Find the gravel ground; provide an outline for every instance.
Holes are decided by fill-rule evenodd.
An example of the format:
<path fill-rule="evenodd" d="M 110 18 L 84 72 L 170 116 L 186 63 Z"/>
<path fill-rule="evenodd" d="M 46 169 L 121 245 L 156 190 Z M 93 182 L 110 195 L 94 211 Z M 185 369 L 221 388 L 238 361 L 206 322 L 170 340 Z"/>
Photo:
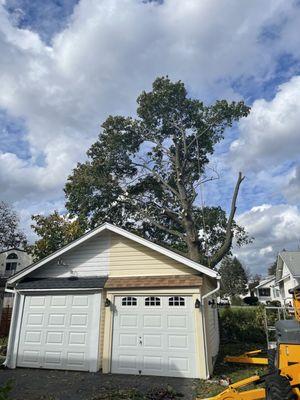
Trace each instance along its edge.
<path fill-rule="evenodd" d="M 0 370 L 0 386 L 11 380 L 13 383 L 13 389 L 11 393 L 11 399 L 18 400 L 92 400 L 97 396 L 119 389 L 123 390 L 136 388 L 143 393 L 150 391 L 157 388 L 165 388 L 169 385 L 177 392 L 183 395 L 182 399 L 189 400 L 193 399 L 198 380 L 179 378 L 174 378 L 142 376 L 93 373 L 52 370 L 46 370 L 18 368 L 14 370 L 4 369 Z"/>

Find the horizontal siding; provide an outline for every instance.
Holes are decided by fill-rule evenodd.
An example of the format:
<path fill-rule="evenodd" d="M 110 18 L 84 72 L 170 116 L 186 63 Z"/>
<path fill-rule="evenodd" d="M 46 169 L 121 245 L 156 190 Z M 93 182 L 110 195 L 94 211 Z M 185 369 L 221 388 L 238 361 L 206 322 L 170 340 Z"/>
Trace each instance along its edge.
<path fill-rule="evenodd" d="M 214 364 L 219 351 L 220 336 L 219 331 L 219 326 L 218 313 L 217 309 L 208 304 L 209 300 L 213 299 L 209 297 L 205 302 L 204 310 L 205 314 L 206 330 L 206 335 L 208 355 L 208 361 L 210 373 L 212 373 Z M 204 279 L 203 294 L 207 293 L 213 290 L 216 286 L 216 282 L 213 284 L 206 276 Z"/>
<path fill-rule="evenodd" d="M 108 269 L 109 247 L 110 242 L 109 238 L 109 234 L 105 233 L 105 234 L 102 233 L 88 240 L 75 248 L 70 250 L 58 258 L 51 261 L 40 268 L 31 275 L 34 277 L 66 277 L 71 276 L 73 272 L 78 276 L 83 277 L 108 275 Z M 58 259 L 61 259 L 65 265 L 58 265 Z"/>
<path fill-rule="evenodd" d="M 109 276 L 130 276 L 169 275 L 198 274 L 198 272 L 152 249 L 116 234 L 111 234 L 111 244 L 109 260 Z"/>

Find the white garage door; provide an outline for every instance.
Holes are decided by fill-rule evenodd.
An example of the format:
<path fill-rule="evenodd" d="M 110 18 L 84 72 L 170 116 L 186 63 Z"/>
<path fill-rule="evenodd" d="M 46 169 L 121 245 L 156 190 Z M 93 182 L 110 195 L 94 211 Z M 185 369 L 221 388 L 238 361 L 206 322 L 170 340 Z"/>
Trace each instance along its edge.
<path fill-rule="evenodd" d="M 97 363 L 100 308 L 100 294 L 37 295 L 25 297 L 24 308 L 21 327 L 17 362 L 17 366 L 28 367 L 56 369 L 97 371 Z"/>
<path fill-rule="evenodd" d="M 115 309 L 113 335 L 112 366 L 112 373 L 118 373 L 152 375 L 187 377 L 193 378 L 198 376 L 195 360 L 195 337 L 192 298 L 187 296 L 125 296 L 115 298 Z"/>

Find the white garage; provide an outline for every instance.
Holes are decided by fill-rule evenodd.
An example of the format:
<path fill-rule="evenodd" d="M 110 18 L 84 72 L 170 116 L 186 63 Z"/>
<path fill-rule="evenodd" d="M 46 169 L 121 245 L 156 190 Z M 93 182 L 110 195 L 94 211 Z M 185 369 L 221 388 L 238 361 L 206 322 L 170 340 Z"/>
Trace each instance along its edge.
<path fill-rule="evenodd" d="M 99 306 L 100 301 L 99 294 L 63 294 L 58 293 L 51 295 L 29 295 L 25 296 L 23 309 L 23 315 L 21 324 L 20 337 L 17 359 L 17 366 L 36 368 L 63 369 L 88 371 L 97 370 L 97 357 L 94 355 L 98 353 L 98 330 L 100 317 Z"/>
<path fill-rule="evenodd" d="M 127 374 L 169 376 L 207 379 L 213 370 L 219 347 L 218 315 L 212 299 L 219 288 L 220 283 L 216 272 L 174 252 L 115 226 L 106 223 L 43 259 L 18 272 L 7 280 L 6 291 L 14 294 L 14 304 L 5 364 L 9 369 L 17 367 L 55 369 Z"/>
<path fill-rule="evenodd" d="M 194 320 L 191 296 L 167 296 L 151 295 L 149 296 L 119 296 L 115 298 L 115 309 L 113 327 L 112 373 L 118 373 L 185 377 L 192 378 L 197 377 Z"/>

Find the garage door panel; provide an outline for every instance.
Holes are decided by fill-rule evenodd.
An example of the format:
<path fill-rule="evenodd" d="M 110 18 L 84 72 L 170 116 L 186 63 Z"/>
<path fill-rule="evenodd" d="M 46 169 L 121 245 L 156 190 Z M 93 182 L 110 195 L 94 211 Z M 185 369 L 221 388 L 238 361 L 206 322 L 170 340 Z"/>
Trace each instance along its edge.
<path fill-rule="evenodd" d="M 142 340 L 143 346 L 147 349 L 162 349 L 163 345 L 163 339 L 162 335 L 156 334 L 144 334 L 143 337 L 143 342 Z"/>
<path fill-rule="evenodd" d="M 61 314 L 51 313 L 49 314 L 48 323 L 48 327 L 64 327 L 66 324 L 66 316 L 65 314 Z"/>
<path fill-rule="evenodd" d="M 147 356 L 143 356 L 142 363 L 142 370 L 144 374 L 155 374 L 159 375 L 163 373 L 164 370 L 163 365 L 163 359 L 161 356 L 145 355 Z"/>
<path fill-rule="evenodd" d="M 62 307 L 63 308 L 67 307 L 67 296 L 51 296 L 50 302 L 50 306 L 53 308 L 58 308 Z"/>
<path fill-rule="evenodd" d="M 40 331 L 26 331 L 25 334 L 24 343 L 27 344 L 36 344 L 40 345 L 41 343 L 42 336 L 42 332 Z"/>
<path fill-rule="evenodd" d="M 119 347 L 133 347 L 137 348 L 138 344 L 138 338 L 137 334 L 133 334 L 127 333 L 129 334 L 123 333 L 122 332 L 119 336 Z"/>
<path fill-rule="evenodd" d="M 70 327 L 76 327 L 87 328 L 88 324 L 88 315 L 86 314 L 71 314 L 70 319 Z"/>
<path fill-rule="evenodd" d="M 30 307 L 32 308 L 36 308 L 36 307 L 40 308 L 44 308 L 46 305 L 46 300 L 45 296 L 32 296 L 30 299 Z"/>
<path fill-rule="evenodd" d="M 22 355 L 22 360 L 24 364 L 32 364 L 38 366 L 39 366 L 41 355 L 39 350 L 24 350 L 23 354 Z"/>
<path fill-rule="evenodd" d="M 120 354 L 116 362 L 121 372 L 123 369 L 123 373 L 129 373 L 125 371 L 131 371 L 129 372 L 135 373 L 137 372 L 138 364 L 138 359 L 137 355 L 127 354 Z"/>
<path fill-rule="evenodd" d="M 44 317 L 42 313 L 36 314 L 38 313 L 28 313 L 27 318 L 27 326 L 42 327 L 43 325 Z"/>
<path fill-rule="evenodd" d="M 98 354 L 98 337 L 91 337 L 98 330 L 93 327 L 93 322 L 98 328 L 100 315 L 99 310 L 100 304 L 96 307 L 96 300 L 100 302 L 100 298 L 99 294 L 82 295 L 69 295 L 27 296 L 25 298 L 23 316 L 21 328 L 17 361 L 17 366 L 61 369 L 90 370 L 92 365 L 93 370 L 96 362 L 95 355 Z M 43 312 L 39 312 L 43 303 L 44 307 Z M 99 311 L 95 315 L 95 310 Z M 91 349 L 94 348 L 93 355 Z M 85 307 L 88 303 L 89 307 Z"/>
<path fill-rule="evenodd" d="M 80 296 L 74 295 L 72 299 L 72 307 L 88 308 L 89 304 L 89 297 L 87 296 L 82 295 Z"/>
<path fill-rule="evenodd" d="M 53 366 L 53 368 L 58 365 L 59 367 L 62 363 L 62 352 L 52 351 L 45 351 L 44 362 L 46 364 L 50 364 L 48 365 Z"/>
<path fill-rule="evenodd" d="M 168 348 L 171 349 L 179 349 L 188 350 L 189 348 L 190 343 L 189 342 L 189 338 L 187 335 L 183 335 L 171 334 L 173 335 L 168 335 Z"/>
<path fill-rule="evenodd" d="M 123 314 L 120 317 L 119 324 L 120 328 L 126 329 L 127 328 L 138 328 L 138 319 L 137 315 Z"/>
<path fill-rule="evenodd" d="M 119 373 L 171 376 L 176 376 L 196 378 L 197 376 L 195 357 L 195 343 L 194 320 L 191 298 L 187 296 L 174 296 L 170 302 L 170 296 L 135 296 L 136 302 L 130 310 L 129 301 L 125 301 L 126 297 L 116 297 L 115 301 L 116 311 L 114 315 L 112 356 L 112 372 Z M 122 306 L 122 301 L 126 306 Z"/>
<path fill-rule="evenodd" d="M 144 315 L 143 318 L 143 327 L 146 328 L 154 329 L 156 328 L 161 329 L 163 324 L 162 323 L 162 315 Z"/>

